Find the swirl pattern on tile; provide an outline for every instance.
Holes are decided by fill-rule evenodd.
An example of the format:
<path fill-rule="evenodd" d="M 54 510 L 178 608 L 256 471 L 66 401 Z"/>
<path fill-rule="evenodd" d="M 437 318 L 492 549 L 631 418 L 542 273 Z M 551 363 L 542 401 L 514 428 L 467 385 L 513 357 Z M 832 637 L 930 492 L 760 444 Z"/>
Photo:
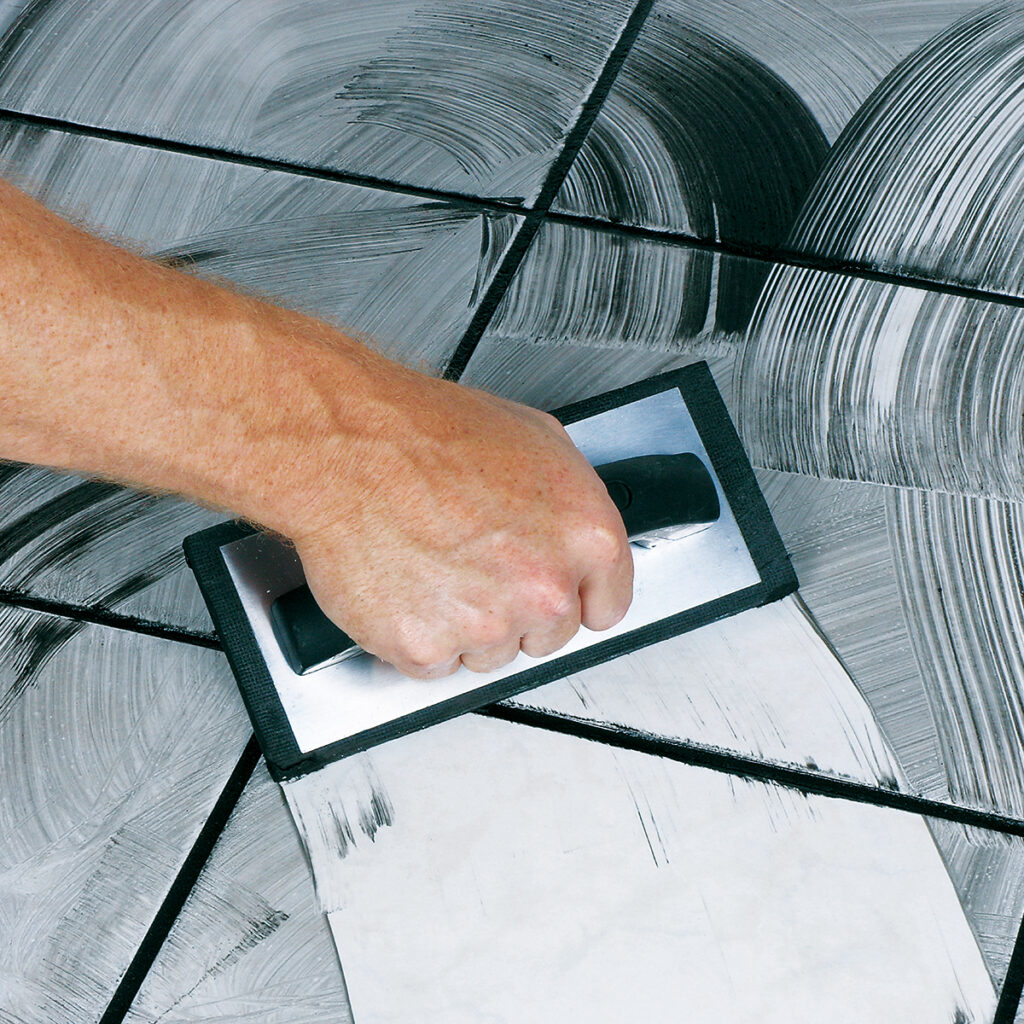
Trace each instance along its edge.
<path fill-rule="evenodd" d="M 572 168 L 557 202 L 557 209 L 597 215 L 641 225 L 673 228 L 703 240 L 723 240 L 763 246 L 777 246 L 789 232 L 800 204 L 829 151 L 825 136 L 798 95 L 776 74 L 725 39 L 714 37 L 665 13 L 649 21 Z"/>
<path fill-rule="evenodd" d="M 99 1018 L 244 746 L 250 729 L 222 657 L 217 653 L 106 628 L 70 623 L 75 639 L 60 633 L 67 620 L 4 607 L 0 611 L 0 664 L 5 682 L 23 671 L 24 638 L 40 638 L 47 628 L 66 645 L 48 662 L 38 662 L 0 729 L 0 922 L 0 982 L 4 1011 L 17 1020 L 65 1023 Z"/>
<path fill-rule="evenodd" d="M 791 248 L 915 276 L 951 281 L 1020 296 L 1024 277 L 1024 207 L 1019 201 L 1024 182 L 1024 4 L 1016 0 L 989 5 L 954 24 L 907 59 L 886 78 L 842 134 L 807 201 L 790 241 Z"/>
<path fill-rule="evenodd" d="M 549 221 L 541 227 L 525 260 L 498 308 L 485 336 L 486 343 L 526 341 L 559 345 L 617 347 L 653 350 L 682 350 L 698 338 L 705 340 L 745 330 L 768 270 L 761 262 L 675 244 L 625 237 L 607 232 Z"/>
<path fill-rule="evenodd" d="M 756 465 L 817 475 L 1015 499 L 1024 496 L 1024 310 L 1015 307 L 791 267 L 776 267 L 770 276 L 751 327 L 740 368 L 741 430 Z"/>
<path fill-rule="evenodd" d="M 950 794 L 955 801 L 998 808 L 1002 812 L 1019 816 L 1024 812 L 1024 698 L 1018 682 L 1024 678 L 1024 507 L 1017 504 L 975 498 L 893 489 L 888 497 L 890 527 L 903 605 L 910 636 L 937 727 Z"/>
<path fill-rule="evenodd" d="M 166 1021 L 209 1020 L 212 1014 L 224 1021 L 244 1020 L 253 1004 L 260 1005 L 263 1024 L 348 1024 L 351 1020 L 344 983 L 328 927 L 315 905 L 312 879 L 294 826 L 280 792 L 261 762 L 245 789 L 184 907 L 146 978 L 132 1008 L 131 1020 Z"/>
<path fill-rule="evenodd" d="M 37 0 L 10 26 L 0 46 L 0 91 L 5 107 L 207 145 L 235 148 L 261 156 L 316 164 L 417 185 L 521 199 L 535 192 L 633 8 L 627 0 L 596 4 L 586 0 L 395 0 L 383 5 L 375 0 L 264 0 L 257 4 L 220 0 L 169 4 L 160 0 L 137 0 L 129 13 L 117 0 L 70 0 L 58 4 Z"/>

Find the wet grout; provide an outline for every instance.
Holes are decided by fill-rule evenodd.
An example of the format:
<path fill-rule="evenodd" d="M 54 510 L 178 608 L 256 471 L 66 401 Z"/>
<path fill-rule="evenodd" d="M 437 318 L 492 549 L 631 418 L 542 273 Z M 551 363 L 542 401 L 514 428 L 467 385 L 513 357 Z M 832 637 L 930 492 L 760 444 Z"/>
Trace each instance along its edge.
<path fill-rule="evenodd" d="M 20 591 L 0 587 L 0 604 L 23 608 L 69 619 L 122 629 L 140 634 L 216 650 L 221 648 L 220 642 L 214 634 L 174 627 L 155 621 L 116 612 L 102 605 L 80 605 L 36 596 Z"/>
<path fill-rule="evenodd" d="M 1014 945 L 1003 983 L 992 1024 L 1014 1024 L 1021 1004 L 1021 997 L 1024 992 L 1024 920 L 1022 920 Z"/>
<path fill-rule="evenodd" d="M 482 707 L 471 713 L 663 758 L 754 781 L 767 782 L 798 791 L 891 808 L 1024 838 L 1024 818 L 1017 818 L 840 778 L 817 770 L 800 768 L 683 740 L 667 738 L 610 724 L 603 724 L 515 704 L 498 703 Z M 103 608 L 75 605 L 39 598 L 0 588 L 0 603 L 52 615 L 213 650 L 222 650 L 216 635 L 165 626 L 143 619 L 119 614 Z M 1021 951 L 1021 972 L 1024 985 L 1024 949 Z"/>
<path fill-rule="evenodd" d="M 704 239 L 681 232 L 606 221 L 600 218 L 581 214 L 550 211 L 546 216 L 550 221 L 597 232 L 714 253 L 776 265 L 789 266 L 873 281 L 1017 307 L 1024 307 L 1024 296 L 1001 292 L 926 276 L 901 273 L 877 268 L 869 264 L 805 253 L 784 247 L 771 247 Z"/>
<path fill-rule="evenodd" d="M 430 200 L 483 214 L 514 214 L 537 221 L 530 233 L 531 241 L 541 219 L 624 238 L 637 239 L 783 266 L 790 266 L 1024 308 L 1024 297 L 922 275 L 886 270 L 856 261 L 832 258 L 787 248 L 705 239 L 670 229 L 640 226 L 584 214 L 554 211 L 540 203 L 530 206 L 518 198 L 487 197 L 416 185 L 400 181 L 266 157 L 235 150 L 202 145 L 70 121 L 0 107 L 0 120 L 57 132 L 256 168 Z M 495 276 L 496 284 L 505 268 L 501 266 Z M 471 323 L 467 337 L 480 326 Z M 488 302 L 486 294 L 478 310 Z"/>
<path fill-rule="evenodd" d="M 567 135 L 561 150 L 549 167 L 536 199 L 519 225 L 470 323 L 456 347 L 442 375 L 449 380 L 458 380 L 465 371 L 497 309 L 508 290 L 543 220 L 559 192 L 653 6 L 653 0 L 639 0 L 633 10 L 589 94 L 582 105 L 579 116 Z"/>
<path fill-rule="evenodd" d="M 140 988 L 193 889 L 262 755 L 254 735 L 250 737 L 229 778 L 180 868 L 127 968 L 97 1024 L 119 1024 L 125 1019 Z"/>
<path fill-rule="evenodd" d="M 324 180 L 435 201 L 480 212 L 523 213 L 526 208 L 514 198 L 488 198 L 407 183 L 309 164 L 261 156 L 227 148 L 197 144 L 117 129 L 113 129 L 0 107 L 0 121 L 50 130 L 73 136 L 79 136 L 203 159 Z"/>

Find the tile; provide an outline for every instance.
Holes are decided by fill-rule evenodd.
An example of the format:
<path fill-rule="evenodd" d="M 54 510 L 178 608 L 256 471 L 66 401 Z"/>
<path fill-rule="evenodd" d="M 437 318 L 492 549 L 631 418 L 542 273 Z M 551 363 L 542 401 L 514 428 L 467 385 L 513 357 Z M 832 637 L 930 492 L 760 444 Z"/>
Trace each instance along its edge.
<path fill-rule="evenodd" d="M 1020 508 L 1019 459 L 1014 458 L 1024 406 L 1016 397 L 1012 331 L 1019 309 L 819 272 L 773 267 L 762 286 L 751 276 L 742 290 L 686 288 L 687 273 L 704 252 L 665 242 L 624 238 L 576 226 L 545 224 L 513 287 L 469 364 L 465 379 L 548 409 L 701 357 L 708 359 L 755 466 L 782 536 L 792 554 L 810 619 L 776 609 L 725 622 L 528 696 L 553 711 L 838 774 L 944 801 L 1011 815 L 1024 813 L 1019 652 L 1024 644 L 1017 533 Z M 769 669 L 758 662 L 758 641 L 776 653 Z M 888 392 L 899 395 L 895 413 L 878 404 Z M 727 266 L 754 262 L 721 256 Z"/>
<path fill-rule="evenodd" d="M 888 489 L 877 485 L 832 480 L 761 470 L 756 474 L 800 581 L 800 597 L 870 709 L 898 764 L 909 791 L 936 800 L 951 800 L 951 790 L 933 705 L 942 695 L 930 690 L 917 658 L 907 621 L 888 516 Z"/>
<path fill-rule="evenodd" d="M 5 607 L 0 610 L 0 661 L 4 683 L 0 707 L 0 976 L 4 1019 L 24 1024 L 75 1024 L 99 1018 L 249 738 L 250 727 L 222 656 L 209 650 Z"/>
<path fill-rule="evenodd" d="M 284 787 L 309 847 L 318 886 L 341 955 L 355 1019 L 361 1024 L 411 1019 L 427 1021 L 609 1019 L 677 1020 L 681 1004 L 693 1022 L 756 1019 L 787 1021 L 990 1021 L 995 1002 L 993 985 L 957 893 L 924 820 L 900 812 L 798 794 L 576 739 L 474 716 L 467 716 L 354 757 Z"/>
<path fill-rule="evenodd" d="M 891 61 L 843 19 L 819 4 L 774 2 L 736 3 L 725 0 L 697 4 L 658 1 L 633 47 L 553 206 L 556 210 L 683 232 L 696 238 L 766 246 L 781 244 L 829 151 L 826 130 L 851 118 Z M 817 100 L 815 112 L 800 89 Z"/>
<path fill-rule="evenodd" d="M 929 819 L 929 827 L 942 856 L 995 984 L 1002 986 L 1024 912 L 1024 885 L 1021 881 L 1024 856 L 1024 842 L 1018 838 L 965 827 L 953 822 Z"/>
<path fill-rule="evenodd" d="M 214 1019 L 264 1024 L 315 1024 L 350 1021 L 345 984 L 327 923 L 316 904 L 311 876 L 296 832 L 280 791 L 261 763 L 243 794 L 198 881 L 136 997 L 125 1021 L 170 1024 L 196 1024 Z"/>
<path fill-rule="evenodd" d="M 676 349 L 684 340 L 742 333 L 749 324 L 772 265 L 766 262 L 655 239 L 641 239 L 594 227 L 547 221 L 538 231 L 525 260 L 488 329 L 488 339 L 507 341 L 525 338 L 569 343 Z"/>
<path fill-rule="evenodd" d="M 1019 208 L 1020 54 L 1024 41 L 1024 20 L 1018 5 L 938 2 L 829 4 L 818 0 L 690 3 L 685 0 L 658 0 L 555 203 L 558 210 L 662 229 L 741 246 L 780 247 L 827 259 L 1019 295 L 1021 218 Z"/>
<path fill-rule="evenodd" d="M 520 695 L 505 703 L 547 711 L 575 721 L 592 721 L 628 731 L 804 768 L 889 789 L 910 790 L 910 786 L 864 698 L 798 598 L 791 597 L 700 628 Z"/>
<path fill-rule="evenodd" d="M 984 5 L 929 41 L 885 78 L 836 144 L 790 235 L 790 244 L 801 251 L 899 273 L 1020 296 L 1022 217 L 1017 200 L 1023 175 L 1020 157 L 1022 62 L 1024 51 L 1024 13 L 1018 3 Z"/>
<path fill-rule="evenodd" d="M 47 131 L 7 127 L 0 132 L 0 169 L 64 215 L 140 250 L 187 264 L 193 272 L 212 276 L 342 324 L 396 358 L 434 372 L 443 366 L 469 321 L 479 295 L 512 233 L 514 215 L 483 216 L 462 206 L 424 201 L 397 194 Z M 175 627 L 209 631 L 209 619 L 180 552 L 181 537 L 223 517 L 186 504 L 27 468 L 5 467 L 0 476 L 0 587 L 62 601 L 98 605 Z"/>
<path fill-rule="evenodd" d="M 1024 436 L 1018 428 L 1024 411 L 1024 380 L 1020 352 L 1024 330 L 1024 310 L 1011 305 L 806 269 L 777 267 L 770 274 L 736 366 L 738 427 L 753 460 L 760 466 L 792 472 L 975 495 L 1013 501 L 1024 495 Z"/>
<path fill-rule="evenodd" d="M 699 894 L 709 905 L 701 906 L 693 936 L 704 933 L 709 943 L 699 954 L 695 970 L 720 957 L 712 939 L 737 927 L 712 909 L 720 909 L 724 885 L 773 887 L 753 858 L 774 848 L 780 861 L 785 842 L 791 841 L 799 864 L 786 871 L 813 874 L 816 857 L 827 857 L 832 838 L 818 837 L 817 824 L 825 823 L 823 830 L 855 822 L 864 839 L 881 835 L 884 844 L 873 861 L 876 869 L 892 844 L 909 835 L 923 860 L 931 859 L 915 817 L 850 804 L 833 808 L 832 801 L 745 782 L 591 744 L 473 718 L 458 733 L 459 750 L 474 749 L 468 734 L 483 728 L 490 743 L 500 740 L 495 757 L 472 753 L 461 764 L 470 790 L 469 807 L 453 812 L 452 807 L 465 796 L 462 785 L 451 781 L 449 767 L 437 767 L 433 746 L 453 739 L 456 730 L 443 737 L 425 733 L 400 754 L 404 764 L 415 757 L 416 768 L 397 771 L 397 790 L 405 793 L 403 778 L 428 773 L 416 801 L 423 803 L 423 814 L 401 815 L 387 776 L 365 763 L 381 754 L 390 766 L 387 747 L 329 784 L 348 806 L 374 806 L 364 787 L 371 776 L 377 793 L 387 784 L 391 823 L 371 829 L 372 816 L 355 812 L 365 827 L 350 821 L 355 845 L 344 857 L 354 856 L 355 883 L 370 872 L 388 874 L 397 858 L 419 858 L 408 885 L 416 885 L 426 877 L 429 890 L 449 871 L 452 885 L 444 885 L 446 899 L 458 907 L 461 881 L 472 866 L 479 881 L 474 894 L 493 910 L 497 887 L 480 862 L 507 828 L 510 842 L 498 860 L 527 858 L 516 874 L 535 873 L 524 893 L 541 888 L 560 910 L 574 901 L 573 885 L 564 894 L 559 886 L 577 849 L 568 845 L 569 833 L 587 829 L 580 819 L 592 814 L 603 823 L 622 814 L 602 810 L 609 802 L 614 809 L 631 793 L 640 809 L 628 806 L 629 821 L 616 822 L 640 847 L 639 865 L 632 860 L 628 841 L 613 844 L 626 878 L 647 872 L 653 853 L 643 835 L 646 827 L 653 843 L 680 840 L 655 831 L 674 818 L 677 829 L 690 828 L 693 821 L 664 796 L 664 779 L 672 779 L 672 794 L 689 804 L 687 783 L 701 792 L 694 817 L 701 822 L 692 842 L 686 842 L 676 872 L 690 871 L 690 882 L 681 884 L 671 866 L 677 859 L 659 860 L 657 891 L 670 902 Z M 315 904 L 308 866 L 279 791 L 261 767 L 247 788 L 207 866 L 133 1006 L 128 1021 L 196 1022 L 218 1017 L 271 1024 L 320 1020 L 326 1012 L 332 1020 L 348 1020 L 341 970 L 324 920 Z M 930 819 L 926 825 L 941 854 L 948 877 L 996 987 L 1001 984 L 1024 903 L 1024 840 Z M 716 880 L 716 872 L 699 867 L 729 843 L 734 830 L 755 835 L 758 845 L 735 876 Z M 776 913 L 775 928 L 795 929 L 810 915 L 803 895 L 792 898 L 777 912 L 787 893 L 780 890 L 764 913 L 746 909 L 752 930 Z M 506 757 L 505 766 L 518 765 L 526 756 L 536 761 L 536 773 L 514 785 L 515 793 L 505 801 L 509 785 L 500 781 L 490 797 L 489 766 Z M 859 899 L 872 890 L 871 861 L 859 852 L 841 857 Z M 568 788 L 555 839 L 536 838 L 551 818 L 538 818 L 533 803 L 550 810 L 551 792 Z M 364 927 L 341 910 L 330 915 L 342 946 L 360 943 Z M 734 934 L 728 951 L 768 961 L 767 945 L 743 950 L 744 940 Z M 811 985 L 810 973 L 794 970 L 788 981 L 799 1003 Z M 440 929 L 446 943 L 454 940 L 443 914 L 425 930 L 428 942 Z M 407 925 L 414 900 L 393 908 L 390 926 Z M 840 967 L 825 958 L 815 966 L 826 991 L 829 971 Z M 592 801 L 580 799 L 579 791 L 597 785 L 611 791 Z M 577 940 L 556 954 L 559 964 L 572 960 L 580 948 Z M 369 924 L 366 935 L 377 950 L 385 939 L 380 928 Z M 486 821 L 479 844 L 475 827 L 461 824 L 477 813 Z M 949 895 L 939 868 L 932 864 L 935 887 Z M 829 912 L 842 919 L 842 902 L 832 897 Z M 551 787 L 550 774 L 564 768 L 566 778 Z M 375 1019 L 373 1009 L 364 1007 L 355 1020 Z M 454 854 L 450 846 L 457 831 L 464 842 Z M 548 1018 L 516 1017 L 504 1006 L 502 1020 Z M 517 730 L 509 743 L 502 739 L 504 728 Z M 773 841 L 765 842 L 765 829 L 779 830 Z M 550 842 L 560 842 L 566 849 L 550 854 Z M 809 955 L 809 939 L 793 955 Z M 528 920 L 515 931 L 518 938 L 532 925 Z M 494 820 L 501 807 L 508 807 L 503 822 Z M 740 965 L 725 964 L 736 980 Z M 662 792 L 662 799 L 643 799 L 652 792 Z M 374 892 L 386 893 L 391 885 L 377 885 Z M 387 831 L 406 829 L 391 841 Z M 723 838 L 714 835 L 720 827 L 730 834 Z M 364 958 L 357 954 L 349 973 Z M 732 998 L 728 992 L 719 992 L 720 1001 Z M 393 1019 L 407 1019 L 408 1014 L 396 1012 Z M 521 805 L 529 800 L 532 808 L 525 813 Z M 375 973 L 384 978 L 385 963 Z M 433 851 L 421 858 L 423 846 Z M 625 906 L 627 893 L 617 897 Z M 363 901 L 356 898 L 355 914 Z"/>
<path fill-rule="evenodd" d="M 266 0 L 258 4 L 219 0 L 169 7 L 157 0 L 136 3 L 129 17 L 115 0 L 89 3 L 62 0 L 6 11 L 7 30 L 0 44 L 0 106 L 80 122 L 424 186 L 517 201 L 534 196 L 634 7 L 626 0 L 594 4 L 586 0 L 444 0 L 391 2 L 384 6 L 371 0 Z"/>
<path fill-rule="evenodd" d="M 889 497 L 887 510 L 904 611 L 914 652 L 932 698 L 932 711 L 942 743 L 942 758 L 954 798 L 971 803 L 990 803 L 1020 817 L 1024 812 L 1024 695 L 1021 690 L 1024 637 L 1024 584 L 1019 553 L 1024 510 L 1020 504 L 925 492 L 894 491 Z"/>
<path fill-rule="evenodd" d="M 931 798 L 1019 817 L 1024 813 L 1024 787 L 1021 783 L 1024 741 L 1020 654 L 1024 640 L 1024 609 L 1018 550 L 1022 505 L 994 500 L 762 471 L 758 477 L 801 582 L 800 595 L 868 705 L 912 792 Z"/>
<path fill-rule="evenodd" d="M 743 344 L 743 336 L 772 265 L 658 240 L 630 238 L 596 229 L 548 221 L 541 226 L 517 274 L 474 353 L 461 380 L 497 391 L 507 397 L 550 409 L 701 359 L 708 359 L 721 389 L 731 388 L 732 363 Z"/>

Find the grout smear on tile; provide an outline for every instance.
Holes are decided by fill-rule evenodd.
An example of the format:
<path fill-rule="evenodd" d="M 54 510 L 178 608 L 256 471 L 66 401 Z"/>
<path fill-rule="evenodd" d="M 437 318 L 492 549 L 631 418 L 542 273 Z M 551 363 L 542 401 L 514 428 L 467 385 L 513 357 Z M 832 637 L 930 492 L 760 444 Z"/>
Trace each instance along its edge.
<path fill-rule="evenodd" d="M 774 469 L 1016 500 L 1024 490 L 1024 312 L 1020 308 L 801 269 L 780 267 L 772 271 L 753 320 L 739 377 L 746 383 L 739 424 L 755 462 Z M 790 236 L 790 246 L 827 256 L 1018 295 L 1024 266 L 1024 213 L 1018 200 L 1024 183 L 1019 137 L 1024 119 L 1024 4 L 999 3 L 970 14 L 893 70 L 837 143 Z"/>
<path fill-rule="evenodd" d="M 30 4 L 0 42 L 0 88 L 9 106 L 37 113 L 283 159 L 330 166 L 355 174 L 516 200 L 535 194 L 579 106 L 606 60 L 634 5 L 627 1 L 553 0 L 540 4 L 526 0 L 427 0 L 350 0 L 341 8 L 330 0 L 265 0 L 256 8 L 226 0 L 168 6 L 160 0 L 137 0 L 128 18 L 117 0 L 41 2 Z"/>
<path fill-rule="evenodd" d="M 761 469 L 757 477 L 801 583 L 800 594 L 872 712 L 906 779 L 911 792 L 936 800 L 949 801 L 950 791 L 930 695 L 916 658 L 904 609 L 888 517 L 889 489 L 873 484 L 830 480 Z"/>
<path fill-rule="evenodd" d="M 1021 571 L 1021 543 L 1024 536 L 1024 510 L 1020 505 L 975 498 L 895 490 L 888 497 L 888 509 L 903 606 L 940 741 L 951 798 L 977 806 L 989 806 L 1018 817 L 1024 815 L 1024 697 L 1020 691 L 1024 672 L 1024 578 Z"/>
<path fill-rule="evenodd" d="M 244 744 L 249 727 L 220 655 L 117 630 L 72 622 L 75 631 L 35 664 L 0 725 L 0 920 L 0 984 L 5 1010 L 33 1024 L 72 1024 L 98 1018 L 131 959 Z M 3 637 L 19 637 L 36 622 L 61 620 L 15 609 L 3 609 Z M 16 642 L 0 650 L 6 679 L 24 647 Z M 174 728 L 182 722 L 203 722 L 203 728 Z"/>
<path fill-rule="evenodd" d="M 818 628 L 799 599 L 791 597 L 694 630 L 512 698 L 508 703 L 685 742 L 692 742 L 778 763 L 788 763 L 882 787 L 908 791 L 907 781 L 869 708 L 839 660 L 823 640 Z"/>
<path fill-rule="evenodd" d="M 701 239 L 776 246 L 786 237 L 797 211 L 828 152 L 828 141 L 801 99 L 783 79 L 723 35 L 709 34 L 699 26 L 705 11 L 672 12 L 657 4 L 566 180 L 555 208 L 648 226 L 673 228 Z"/>
<path fill-rule="evenodd" d="M 904 273 L 918 274 L 1019 295 L 1024 264 L 1024 214 L 1017 200 L 1024 186 L 1024 162 L 1021 158 L 1020 126 L 1024 117 L 1024 4 L 1014 1 L 981 5 L 923 46 L 886 77 L 845 130 L 813 190 L 789 242 L 794 248 Z"/>
<path fill-rule="evenodd" d="M 308 865 L 280 789 L 261 762 L 254 772 L 185 905 L 151 967 L 125 1021 L 141 1024 L 181 1024 L 215 1019 L 242 1020 L 258 1006 L 260 1024 L 347 1024 L 351 1020 L 345 988 L 328 928 L 316 906 Z"/>

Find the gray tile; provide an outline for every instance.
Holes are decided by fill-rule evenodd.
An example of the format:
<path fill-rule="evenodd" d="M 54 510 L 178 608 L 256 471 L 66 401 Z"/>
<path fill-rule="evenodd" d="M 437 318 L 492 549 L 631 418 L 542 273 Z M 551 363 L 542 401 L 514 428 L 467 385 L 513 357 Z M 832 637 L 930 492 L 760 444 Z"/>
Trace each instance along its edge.
<path fill-rule="evenodd" d="M 1020 653 L 1024 639 L 1024 611 L 1018 554 L 1022 505 L 986 499 L 762 471 L 758 476 L 802 584 L 800 594 L 873 713 L 912 791 L 931 798 L 1017 816 L 1024 815 L 1024 787 L 1021 783 L 1024 740 Z"/>
<path fill-rule="evenodd" d="M 1019 115 L 1016 110 L 1024 20 L 1018 5 L 989 6 L 972 0 L 843 4 L 818 0 L 690 3 L 679 0 L 658 0 L 558 198 L 556 209 L 742 245 L 785 246 L 809 255 L 1019 294 Z"/>
<path fill-rule="evenodd" d="M 1005 977 L 1024 911 L 1024 843 L 1021 839 L 965 827 L 952 822 L 929 819 L 929 827 L 942 856 L 995 984 L 1000 987 Z"/>
<path fill-rule="evenodd" d="M 396 194 L 46 131 L 6 127 L 0 133 L 0 169 L 54 208 L 99 232 L 145 252 L 179 260 L 195 273 L 212 276 L 339 323 L 396 359 L 434 372 L 443 366 L 472 315 L 477 299 L 517 223 L 514 215 L 485 216 L 462 207 L 424 201 Z M 179 502 L 29 469 L 6 468 L 0 480 L 0 586 L 62 601 L 98 605 L 181 628 L 209 630 L 209 620 L 179 551 L 183 535 L 223 517 Z"/>
<path fill-rule="evenodd" d="M 800 581 L 800 596 L 868 705 L 900 766 L 910 791 L 933 799 L 950 800 L 951 791 L 937 725 L 931 705 L 942 696 L 929 689 L 918 663 L 903 606 L 888 516 L 888 489 L 877 485 L 831 480 L 761 470 L 756 474 Z"/>
<path fill-rule="evenodd" d="M 772 264 L 665 242 L 624 237 L 596 229 L 548 221 L 542 226 L 466 369 L 463 381 L 539 407 L 552 408 L 700 359 L 708 359 L 724 392 L 731 388 L 732 361 L 744 345 L 744 334 Z"/>
<path fill-rule="evenodd" d="M 442 0 L 377 3 L 372 0 L 272 0 L 255 5 L 215 0 L 169 8 L 158 0 L 136 3 L 129 14 L 116 0 L 88 3 L 60 0 L 7 11 L 8 30 L 0 45 L 0 106 L 59 118 L 385 178 L 410 184 L 513 199 L 534 195 L 633 8 L 627 0 L 594 4 L 586 0 Z"/>
<path fill-rule="evenodd" d="M 1021 296 L 1021 242 L 1024 220 L 1018 201 L 1023 173 L 1020 157 L 1021 116 L 1018 100 L 1024 80 L 1024 11 L 1018 3 L 985 5 L 930 41 L 890 74 L 863 107 L 835 147 L 793 229 L 789 244 L 803 251 L 884 270 Z"/>
<path fill-rule="evenodd" d="M 224 659 L 216 652 L 24 611 L 0 608 L 0 659 L 5 683 L 0 706 L 0 935 L 0 984 L 5 1019 L 27 1024 L 74 1024 L 99 1018 L 242 751 L 251 731 Z"/>
<path fill-rule="evenodd" d="M 812 270 L 777 267 L 768 279 L 736 370 L 737 410 L 741 435 L 756 464 L 786 471 L 1014 500 L 1024 497 L 1024 437 L 1019 428 L 1024 411 L 1024 361 L 1021 357 L 1024 310 L 1014 306 Z"/>
<path fill-rule="evenodd" d="M 261 764 L 244 792 L 186 904 L 148 974 L 126 1021 L 180 1024 L 212 1020 L 245 1021 L 249 1024 L 315 1024 L 350 1021 L 345 984 L 327 923 L 317 907 L 309 869 L 281 792 Z"/>

